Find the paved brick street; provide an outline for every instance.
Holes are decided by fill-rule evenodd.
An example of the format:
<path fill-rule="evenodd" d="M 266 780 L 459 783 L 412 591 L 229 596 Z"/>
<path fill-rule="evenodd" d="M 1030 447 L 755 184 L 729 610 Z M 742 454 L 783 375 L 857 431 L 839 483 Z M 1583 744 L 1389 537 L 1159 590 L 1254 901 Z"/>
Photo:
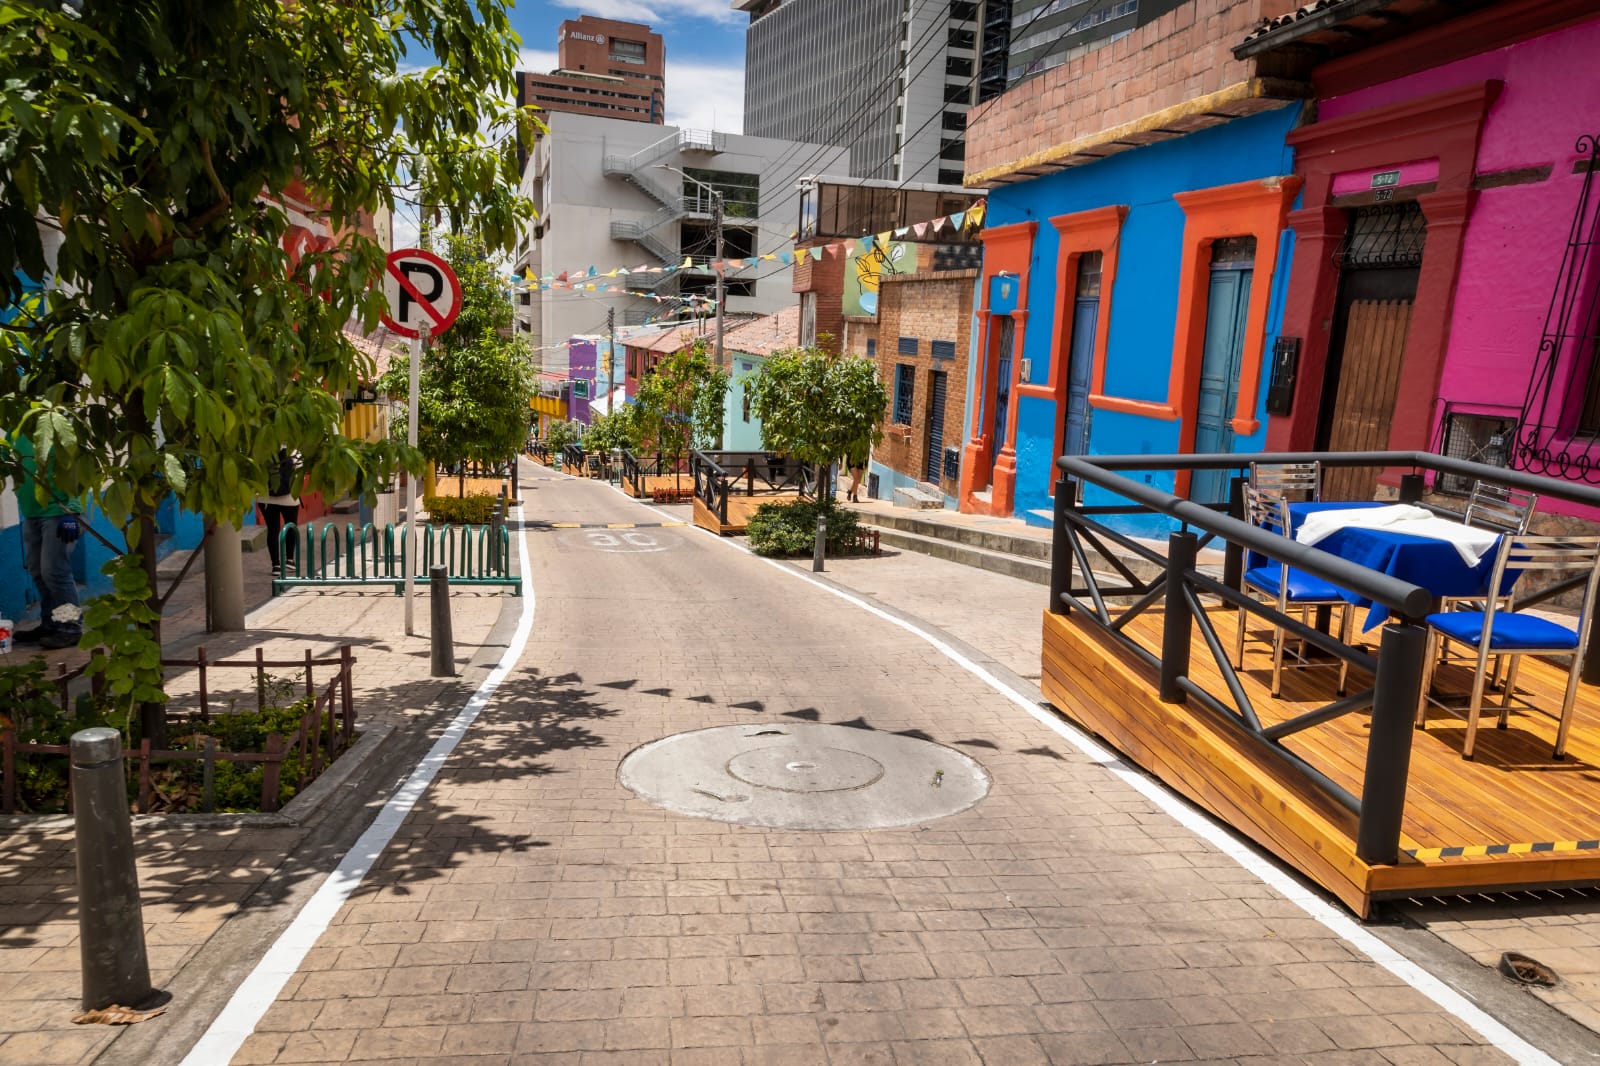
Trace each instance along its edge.
<path fill-rule="evenodd" d="M 536 615 L 525 652 L 377 862 L 241 1045 L 234 1062 L 709 1063 L 1124 1063 L 1162 1061 L 1417 1064 L 1509 1061 L 1483 1039 L 919 637 L 782 570 L 809 576 L 808 562 L 771 565 L 691 528 L 650 525 L 687 508 L 645 510 L 605 486 L 539 471 L 523 481 L 529 517 L 587 527 L 528 530 Z M 69 1026 L 79 980 L 70 831 L 12 833 L 0 880 L 7 929 L 0 965 L 14 1004 L 1 1026 L 0 1063 L 179 1062 L 238 983 L 244 1000 L 263 996 L 246 974 L 335 861 L 329 809 L 293 829 L 143 828 L 138 832 L 148 934 L 156 983 L 176 993 L 169 1016 L 126 1030 Z M 961 814 L 913 827 L 865 832 L 801 832 L 752 828 L 666 813 L 618 785 L 618 762 L 641 743 L 704 726 L 829 723 L 929 738 L 978 759 L 994 778 L 989 798 Z M 357 641 L 363 719 L 406 729 L 453 714 L 500 650 L 521 603 L 493 595 L 457 597 L 458 660 L 478 654 L 479 668 L 451 688 L 427 678 L 427 638 L 404 639 L 395 597 L 296 593 L 257 615 L 255 632 L 208 643 L 275 648 Z M 964 654 L 1022 688 L 1037 674 L 1040 586 L 911 554 L 829 561 L 823 580 L 951 637 Z M 1440 932 L 1472 951 L 1470 921 Z M 343 812 L 353 825 L 371 820 L 372 805 Z"/>
<path fill-rule="evenodd" d="M 613 530 L 565 529 L 530 533 L 537 614 L 528 650 L 363 884 L 291 978 L 234 1061 L 250 1063 L 361 1060 L 602 1063 L 1275 1061 L 1425 1063 L 1504 1061 L 1424 997 L 1378 967 L 916 637 L 688 528 L 637 530 L 632 544 Z M 934 824 L 868 833 L 781 832 L 680 817 L 648 806 L 617 785 L 617 762 L 637 745 L 685 729 L 801 720 L 922 734 L 976 756 L 994 776 L 993 793 L 974 809 Z M 554 481 L 538 486 L 539 519 L 593 523 L 650 520 L 645 512 L 598 484 Z"/>

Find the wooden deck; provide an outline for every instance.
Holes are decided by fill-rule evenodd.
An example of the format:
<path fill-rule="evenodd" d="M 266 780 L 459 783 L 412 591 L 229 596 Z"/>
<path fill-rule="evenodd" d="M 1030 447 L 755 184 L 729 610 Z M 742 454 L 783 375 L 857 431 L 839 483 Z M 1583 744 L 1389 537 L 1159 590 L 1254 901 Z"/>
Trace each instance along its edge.
<path fill-rule="evenodd" d="M 625 478 L 621 483 L 624 492 L 631 497 L 649 500 L 653 499 L 658 490 L 679 491 L 687 498 L 694 493 L 694 479 L 689 473 L 685 472 L 679 475 L 668 474 L 664 475 L 647 475 L 643 477 L 644 489 L 642 493 L 636 492 L 632 484 Z"/>
<path fill-rule="evenodd" d="M 693 517 L 695 525 L 721 535 L 741 534 L 746 531 L 749 519 L 762 504 L 788 502 L 799 498 L 798 491 L 758 493 L 752 496 L 740 495 L 730 495 L 728 502 L 728 521 L 724 523 L 699 499 L 695 498 Z"/>
<path fill-rule="evenodd" d="M 1091 623 L 1046 612 L 1043 617 L 1042 689 L 1055 706 L 1174 788 L 1326 888 L 1364 918 L 1374 899 L 1600 883 L 1600 689 L 1582 686 L 1565 760 L 1551 759 L 1556 721 L 1515 703 L 1508 730 L 1497 730 L 1486 707 L 1473 762 L 1460 757 L 1465 722 L 1434 708 L 1425 731 L 1414 732 L 1400 863 L 1370 866 L 1355 855 L 1356 818 L 1264 750 L 1259 741 L 1195 704 L 1168 705 L 1158 700 L 1156 672 Z M 1249 641 L 1242 680 L 1264 726 L 1333 701 L 1337 669 L 1285 670 L 1282 700 L 1270 697 L 1271 645 Z M 1368 713 L 1354 713 L 1294 735 L 1284 745 L 1358 797 L 1365 768 Z M 1518 693 L 1540 708 L 1560 709 L 1564 669 L 1527 657 L 1518 672 Z M 1196 627 L 1189 676 L 1208 691 L 1225 695 L 1227 690 Z M 1129 623 L 1129 632 L 1140 645 L 1160 654 L 1162 615 L 1154 608 Z M 1471 675 L 1461 666 L 1440 668 L 1434 691 L 1449 695 L 1468 692 Z M 1212 606 L 1208 612 L 1231 655 L 1236 623 L 1233 613 Z M 1350 692 L 1369 686 L 1370 676 L 1351 668 Z"/>

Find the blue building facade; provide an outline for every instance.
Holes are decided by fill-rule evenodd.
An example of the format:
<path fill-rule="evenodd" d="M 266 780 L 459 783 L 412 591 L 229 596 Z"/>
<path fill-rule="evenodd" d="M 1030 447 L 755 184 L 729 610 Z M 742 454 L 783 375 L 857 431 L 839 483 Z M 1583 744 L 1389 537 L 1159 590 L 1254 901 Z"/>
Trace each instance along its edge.
<path fill-rule="evenodd" d="M 1285 136 L 1301 121 L 1301 104 L 1288 103 L 1043 176 L 996 185 L 989 194 L 984 267 L 979 283 L 961 496 L 962 511 L 1013 515 L 1048 526 L 1060 453 L 1145 454 L 1260 450 L 1264 439 L 1267 358 L 1281 327 L 1293 236 L 1284 223 L 1299 190 Z M 1224 499 L 1227 486 L 1221 477 L 1151 473 L 1151 483 L 1201 501 Z"/>

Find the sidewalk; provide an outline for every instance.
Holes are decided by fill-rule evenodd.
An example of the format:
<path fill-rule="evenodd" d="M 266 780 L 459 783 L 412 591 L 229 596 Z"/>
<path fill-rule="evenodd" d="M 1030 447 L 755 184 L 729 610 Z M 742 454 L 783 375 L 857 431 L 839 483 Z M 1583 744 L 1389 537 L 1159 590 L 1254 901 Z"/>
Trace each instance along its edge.
<path fill-rule="evenodd" d="M 350 642 L 355 653 L 355 701 L 359 729 L 393 726 L 398 734 L 424 734 L 439 702 L 456 705 L 461 699 L 439 700 L 462 682 L 430 677 L 429 602 L 423 582 L 415 606 L 416 636 L 404 635 L 403 599 L 387 591 L 298 591 L 272 599 L 265 552 L 244 555 L 249 632 L 205 634 L 203 574 L 199 560 L 164 614 L 164 651 L 169 657 L 188 656 L 203 643 L 210 659 L 252 657 L 259 646 L 269 658 L 299 658 L 309 647 L 319 658 Z M 136 817 L 134 830 L 151 975 L 155 988 L 171 988 L 196 961 L 231 920 L 246 912 L 288 920 L 293 894 L 321 877 L 320 854 L 302 854 L 323 821 L 351 814 L 349 789 L 340 789 L 337 802 L 325 804 L 299 824 L 276 828 L 247 828 L 240 824 L 245 816 L 201 816 L 177 821 L 160 816 Z M 0 991 L 10 1002 L 0 1021 L 0 1062 L 35 1064 L 89 1062 L 124 1034 L 136 1035 L 140 1027 L 74 1026 L 80 986 L 73 833 L 69 827 L 4 831 L 0 841 Z M 457 591 L 451 599 L 458 672 L 483 646 L 505 604 L 519 602 L 505 593 Z M 74 666 L 85 654 L 73 650 L 44 654 Z M 184 675 L 169 676 L 169 691 L 182 691 Z"/>

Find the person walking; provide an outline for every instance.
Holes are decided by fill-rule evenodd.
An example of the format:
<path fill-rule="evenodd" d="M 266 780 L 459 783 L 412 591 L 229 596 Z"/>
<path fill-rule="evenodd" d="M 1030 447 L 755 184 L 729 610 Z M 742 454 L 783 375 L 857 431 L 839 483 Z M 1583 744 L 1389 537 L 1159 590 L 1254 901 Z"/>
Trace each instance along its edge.
<path fill-rule="evenodd" d="M 280 564 L 286 562 L 290 567 L 294 566 L 298 544 L 298 523 L 300 503 L 297 490 L 297 466 L 294 456 L 285 448 L 280 448 L 277 458 L 269 473 L 268 486 L 269 494 L 259 501 L 268 537 L 268 549 L 271 569 L 274 574 L 280 573 Z M 286 523 L 293 524 L 295 529 L 292 535 L 285 539 L 285 558 L 280 560 L 280 532 Z"/>
<path fill-rule="evenodd" d="M 847 460 L 850 477 L 850 483 L 848 487 L 847 495 L 849 502 L 859 502 L 858 491 L 865 474 L 868 458 L 868 448 L 863 445 L 848 455 Z"/>
<path fill-rule="evenodd" d="M 36 643 L 46 649 L 61 649 L 76 646 L 82 637 L 81 603 L 74 573 L 74 557 L 81 534 L 83 507 L 81 500 L 69 499 L 54 490 L 39 474 L 35 452 L 30 438 L 18 436 L 10 444 L 21 465 L 16 495 L 23 526 L 23 543 L 26 569 L 40 596 L 41 620 L 38 626 L 13 632 L 13 641 L 22 644 Z"/>

